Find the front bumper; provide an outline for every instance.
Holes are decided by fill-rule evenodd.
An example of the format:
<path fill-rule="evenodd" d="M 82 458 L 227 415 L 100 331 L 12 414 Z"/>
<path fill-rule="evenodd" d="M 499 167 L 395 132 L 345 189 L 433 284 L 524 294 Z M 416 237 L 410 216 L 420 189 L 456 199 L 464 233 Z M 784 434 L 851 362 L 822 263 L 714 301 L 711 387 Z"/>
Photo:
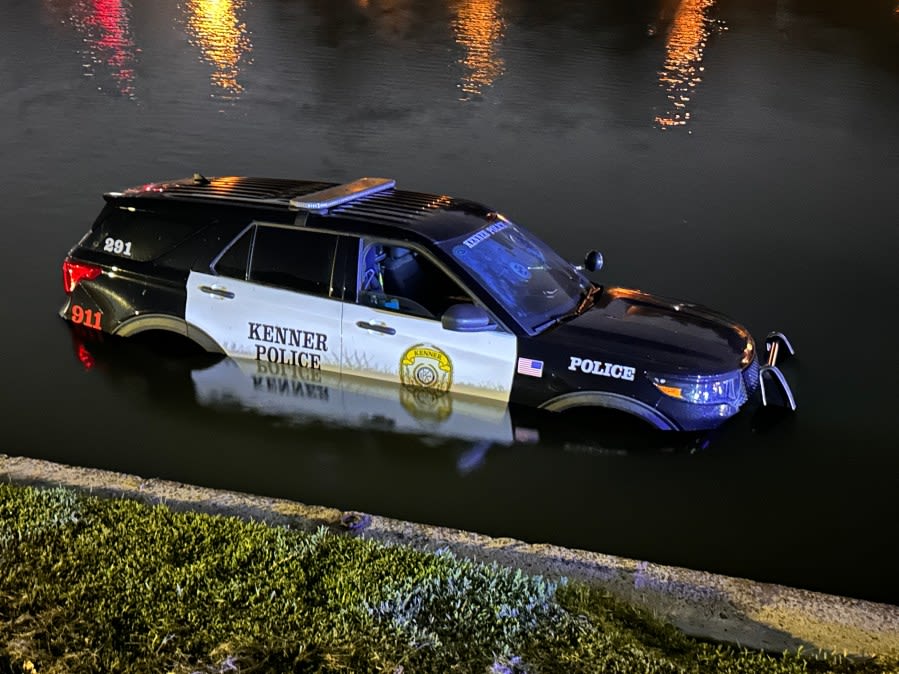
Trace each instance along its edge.
<path fill-rule="evenodd" d="M 768 356 L 767 362 L 761 366 L 759 374 L 763 407 L 773 403 L 772 394 L 778 399 L 783 406 L 789 407 L 791 411 L 795 411 L 797 407 L 795 399 L 790 386 L 777 364 L 779 357 L 785 358 L 796 354 L 793 346 L 784 334 L 779 332 L 770 332 L 766 338 L 766 349 Z"/>

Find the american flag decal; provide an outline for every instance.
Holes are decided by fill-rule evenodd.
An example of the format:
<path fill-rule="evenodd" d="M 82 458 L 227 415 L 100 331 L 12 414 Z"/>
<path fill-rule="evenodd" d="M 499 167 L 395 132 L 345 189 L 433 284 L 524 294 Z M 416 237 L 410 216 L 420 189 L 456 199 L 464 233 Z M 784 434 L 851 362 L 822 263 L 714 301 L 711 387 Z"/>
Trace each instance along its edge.
<path fill-rule="evenodd" d="M 517 372 L 524 375 L 536 377 L 542 377 L 543 367 L 543 361 L 530 359 L 531 358 L 518 357 Z"/>

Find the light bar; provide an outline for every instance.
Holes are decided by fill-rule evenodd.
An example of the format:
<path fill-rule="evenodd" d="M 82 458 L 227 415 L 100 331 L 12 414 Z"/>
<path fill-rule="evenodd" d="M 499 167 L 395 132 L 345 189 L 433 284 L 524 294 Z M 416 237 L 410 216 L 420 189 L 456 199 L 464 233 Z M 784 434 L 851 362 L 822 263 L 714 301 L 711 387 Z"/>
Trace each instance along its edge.
<path fill-rule="evenodd" d="M 348 183 L 335 186 L 291 199 L 289 204 L 295 208 L 313 211 L 325 211 L 335 206 L 380 192 L 394 187 L 396 183 L 394 179 L 370 177 L 363 177 Z"/>

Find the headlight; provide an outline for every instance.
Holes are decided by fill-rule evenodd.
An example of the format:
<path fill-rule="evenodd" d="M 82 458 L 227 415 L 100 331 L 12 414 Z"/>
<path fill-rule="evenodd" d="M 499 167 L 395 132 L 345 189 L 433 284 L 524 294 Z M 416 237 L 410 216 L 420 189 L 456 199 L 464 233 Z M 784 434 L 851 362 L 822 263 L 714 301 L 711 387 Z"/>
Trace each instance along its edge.
<path fill-rule="evenodd" d="M 651 381 L 658 390 L 667 396 L 687 402 L 702 405 L 713 405 L 728 404 L 736 406 L 741 406 L 747 397 L 741 373 L 737 371 L 731 373 L 716 375 L 690 376 L 650 375 Z"/>
<path fill-rule="evenodd" d="M 755 347 L 754 342 L 751 336 L 749 336 L 743 351 L 740 365 L 744 368 L 753 362 L 755 358 Z"/>

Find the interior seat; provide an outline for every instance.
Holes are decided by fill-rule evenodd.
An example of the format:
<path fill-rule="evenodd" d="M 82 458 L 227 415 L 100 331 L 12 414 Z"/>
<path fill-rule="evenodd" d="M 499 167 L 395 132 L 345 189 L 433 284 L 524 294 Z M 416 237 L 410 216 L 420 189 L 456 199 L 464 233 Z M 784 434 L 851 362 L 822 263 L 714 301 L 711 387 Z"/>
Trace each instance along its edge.
<path fill-rule="evenodd" d="M 410 249 L 402 247 L 389 247 L 385 258 L 381 264 L 383 276 L 384 292 L 390 294 L 417 300 L 425 289 L 421 287 L 424 279 L 421 268 L 414 254 Z"/>

